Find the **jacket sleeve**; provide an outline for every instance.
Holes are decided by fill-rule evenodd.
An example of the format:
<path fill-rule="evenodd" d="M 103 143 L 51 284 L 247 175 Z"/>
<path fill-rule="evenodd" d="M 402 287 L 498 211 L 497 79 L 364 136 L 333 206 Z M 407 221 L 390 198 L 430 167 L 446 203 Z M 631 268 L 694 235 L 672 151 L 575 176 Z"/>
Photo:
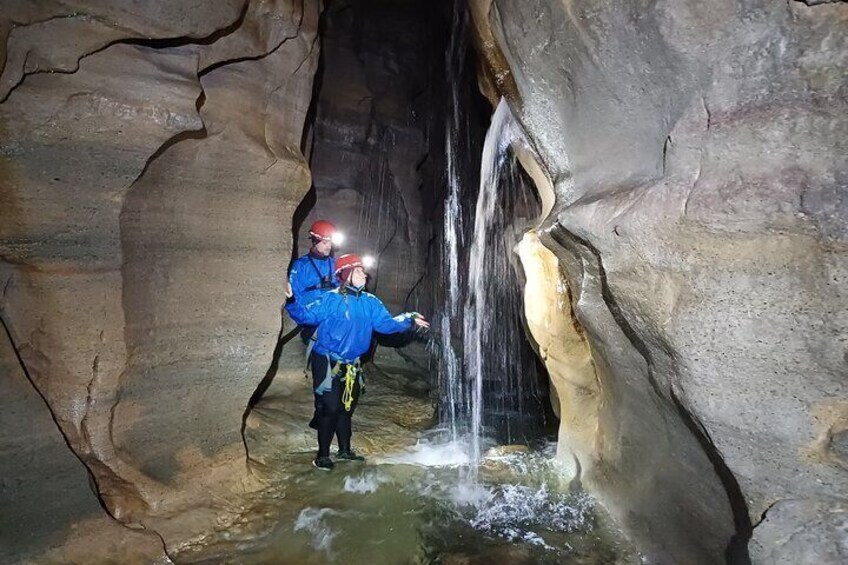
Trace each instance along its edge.
<path fill-rule="evenodd" d="M 311 326 L 318 325 L 330 315 L 332 300 L 327 297 L 305 304 L 297 300 L 297 295 L 295 295 L 295 300 L 286 305 L 286 310 L 294 321 L 300 325 L 309 325 Z"/>
<path fill-rule="evenodd" d="M 374 330 L 379 333 L 386 334 L 391 334 L 404 332 L 410 330 L 414 326 L 412 313 L 406 313 L 392 317 L 383 303 L 376 296 L 370 296 L 370 312 Z"/>
<path fill-rule="evenodd" d="M 304 266 L 300 260 L 296 260 L 293 264 L 289 272 L 289 281 L 291 285 L 293 293 L 296 299 L 302 297 L 304 292 L 306 289 L 308 281 L 308 277 L 304 271 Z"/>

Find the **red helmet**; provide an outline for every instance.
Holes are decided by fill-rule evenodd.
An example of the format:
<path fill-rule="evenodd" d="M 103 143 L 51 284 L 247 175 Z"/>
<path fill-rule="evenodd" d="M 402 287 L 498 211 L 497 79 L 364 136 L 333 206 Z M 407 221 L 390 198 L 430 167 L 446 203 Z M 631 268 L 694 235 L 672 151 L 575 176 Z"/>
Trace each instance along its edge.
<path fill-rule="evenodd" d="M 345 254 L 336 259 L 335 267 L 335 273 L 337 277 L 342 283 L 346 282 L 353 270 L 358 267 L 363 267 L 363 263 L 359 256 L 355 254 Z"/>
<path fill-rule="evenodd" d="M 337 230 L 334 224 L 325 220 L 316 220 L 309 229 L 309 234 L 311 238 L 319 241 L 332 239 L 333 235 Z"/>

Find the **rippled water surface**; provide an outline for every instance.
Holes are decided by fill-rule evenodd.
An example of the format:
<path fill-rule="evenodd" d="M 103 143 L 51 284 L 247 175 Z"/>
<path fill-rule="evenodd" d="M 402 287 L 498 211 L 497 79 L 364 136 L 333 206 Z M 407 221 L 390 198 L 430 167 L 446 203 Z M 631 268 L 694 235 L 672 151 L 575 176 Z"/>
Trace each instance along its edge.
<path fill-rule="evenodd" d="M 639 563 L 638 557 L 613 529 L 588 494 L 569 491 L 549 445 L 533 451 L 520 447 L 490 449 L 475 483 L 469 482 L 461 445 L 422 445 L 408 452 L 363 463 L 341 462 L 328 474 L 311 468 L 309 455 L 296 456 L 290 461 L 291 473 L 274 531 L 252 547 L 242 547 L 234 563 L 319 564 L 332 563 L 379 565 L 383 564 L 570 563 Z"/>

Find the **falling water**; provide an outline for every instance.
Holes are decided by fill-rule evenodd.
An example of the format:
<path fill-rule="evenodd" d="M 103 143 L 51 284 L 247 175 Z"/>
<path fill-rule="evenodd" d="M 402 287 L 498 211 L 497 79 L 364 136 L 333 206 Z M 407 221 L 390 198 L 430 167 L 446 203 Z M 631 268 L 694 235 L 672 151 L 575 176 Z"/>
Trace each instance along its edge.
<path fill-rule="evenodd" d="M 542 411 L 540 402 L 527 406 L 528 399 L 541 399 L 534 355 L 527 342 L 522 323 L 520 282 L 512 257 L 512 247 L 520 237 L 519 230 L 537 219 L 538 205 L 520 173 L 510 149 L 513 144 L 524 143 L 521 129 L 513 119 L 508 104 L 502 99 L 492 117 L 481 152 L 469 138 L 467 99 L 462 94 L 476 78 L 463 66 L 466 40 L 464 4 L 458 1 L 455 9 L 448 63 L 452 105 L 446 129 L 446 176 L 448 191 L 445 199 L 442 244 L 443 299 L 439 323 L 440 417 L 453 442 L 467 442 L 468 459 L 473 463 L 480 461 L 486 437 L 495 437 L 501 441 L 513 441 L 532 429 Z M 476 465 L 471 465 L 471 479 L 476 475 Z M 481 163 L 478 171 L 470 170 L 474 163 Z"/>
<path fill-rule="evenodd" d="M 458 157 L 468 153 L 467 146 L 462 146 L 460 135 L 465 117 L 461 112 L 461 87 L 465 70 L 465 55 L 467 44 L 466 13 L 464 3 L 457 0 L 454 4 L 451 39 L 446 62 L 452 103 L 445 131 L 445 145 L 448 194 L 445 202 L 442 259 L 442 272 L 446 274 L 445 302 L 442 308 L 439 331 L 440 342 L 440 387 L 442 402 L 440 408 L 443 423 L 447 423 L 451 442 L 457 442 L 462 431 L 460 425 L 462 418 L 459 409 L 464 403 L 465 391 L 462 385 L 459 359 L 453 346 L 454 336 L 452 321 L 460 315 L 461 294 L 460 263 L 460 249 L 463 244 L 463 227 L 460 194 L 464 176 Z"/>
<path fill-rule="evenodd" d="M 491 352 L 484 351 L 484 337 L 491 332 L 496 314 L 493 310 L 494 305 L 489 299 L 491 295 L 487 288 L 493 283 L 492 276 L 501 274 L 486 268 L 492 262 L 484 260 L 488 255 L 499 252 L 492 245 L 495 210 L 499 203 L 500 173 L 509 147 L 515 136 L 511 113 L 505 100 L 501 99 L 494 114 L 485 140 L 482 157 L 480 186 L 476 208 L 474 232 L 470 255 L 467 298 L 464 325 L 464 339 L 466 346 L 465 364 L 473 381 L 472 393 L 470 397 L 471 429 L 471 451 L 472 461 L 477 462 L 481 457 L 480 439 L 482 430 L 483 400 L 484 355 Z"/>

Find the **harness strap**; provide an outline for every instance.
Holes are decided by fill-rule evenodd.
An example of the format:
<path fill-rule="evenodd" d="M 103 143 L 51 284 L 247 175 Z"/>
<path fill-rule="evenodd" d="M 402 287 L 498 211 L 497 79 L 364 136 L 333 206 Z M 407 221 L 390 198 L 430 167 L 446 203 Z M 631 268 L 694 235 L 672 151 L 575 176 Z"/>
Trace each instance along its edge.
<path fill-rule="evenodd" d="M 332 273 L 329 272 L 325 275 L 321 273 L 313 259 L 310 255 L 306 255 L 309 261 L 319 278 L 323 281 L 332 278 Z"/>
<path fill-rule="evenodd" d="M 307 346 L 305 360 L 306 364 L 305 367 L 305 371 L 308 371 L 311 363 L 311 354 L 313 350 L 314 346 L 317 341 L 317 330 L 310 337 Z"/>

